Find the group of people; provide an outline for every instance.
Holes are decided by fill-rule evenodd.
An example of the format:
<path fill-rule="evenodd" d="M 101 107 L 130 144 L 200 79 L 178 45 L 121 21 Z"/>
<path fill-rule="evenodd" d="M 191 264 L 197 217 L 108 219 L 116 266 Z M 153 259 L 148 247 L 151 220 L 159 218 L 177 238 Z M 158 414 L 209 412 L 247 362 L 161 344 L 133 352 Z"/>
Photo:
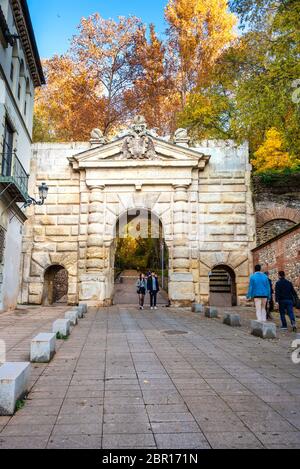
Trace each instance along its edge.
<path fill-rule="evenodd" d="M 258 320 L 265 322 L 273 319 L 272 312 L 274 309 L 274 301 L 273 297 L 274 293 L 273 285 L 268 272 L 262 272 L 262 265 L 255 265 L 255 273 L 251 275 L 250 280 L 247 298 L 255 301 L 256 315 Z M 279 278 L 275 286 L 275 302 L 279 304 L 279 309 L 282 325 L 281 330 L 287 330 L 286 313 L 289 317 L 293 331 L 297 332 L 296 320 L 294 312 L 294 306 L 298 306 L 300 301 L 293 285 L 290 281 L 285 278 L 285 272 L 281 271 L 277 273 Z M 143 311 L 145 302 L 145 296 L 149 291 L 150 299 L 150 304 L 151 310 L 157 309 L 157 296 L 160 289 L 158 276 L 155 271 L 145 274 L 141 273 L 136 283 L 138 297 L 139 299 L 139 308 Z"/>
<path fill-rule="evenodd" d="M 151 310 L 157 309 L 157 296 L 160 289 L 159 283 L 158 276 L 155 272 L 148 272 L 147 275 L 141 274 L 136 284 L 139 301 L 139 307 L 142 311 L 144 309 L 145 297 L 148 291 L 150 295 L 150 304 Z"/>
<path fill-rule="evenodd" d="M 273 296 L 274 292 L 272 282 L 267 271 L 263 273 L 260 265 L 255 265 L 255 273 L 251 275 L 247 299 L 254 299 L 256 310 L 257 319 L 264 322 L 269 319 L 273 319 L 271 314 L 274 309 L 274 303 Z M 294 312 L 294 306 L 298 306 L 299 299 L 292 283 L 286 279 L 285 272 L 281 270 L 278 274 L 279 278 L 275 286 L 275 302 L 278 303 L 282 326 L 281 330 L 287 330 L 286 312 L 288 314 L 293 331 L 297 332 L 296 320 Z"/>

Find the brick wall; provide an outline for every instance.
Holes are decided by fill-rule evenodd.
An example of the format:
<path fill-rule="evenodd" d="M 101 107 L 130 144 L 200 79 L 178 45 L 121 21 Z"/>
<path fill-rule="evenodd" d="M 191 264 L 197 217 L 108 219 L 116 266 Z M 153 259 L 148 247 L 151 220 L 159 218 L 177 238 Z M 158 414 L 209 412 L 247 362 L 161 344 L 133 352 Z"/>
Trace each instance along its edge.
<path fill-rule="evenodd" d="M 284 233 L 269 241 L 257 248 L 253 250 L 253 255 L 254 265 L 261 264 L 264 270 L 268 270 L 270 272 L 270 276 L 273 282 L 276 282 L 278 278 L 277 274 L 279 270 L 285 270 L 287 279 L 292 281 L 300 297 L 300 224 L 298 224 Z"/>

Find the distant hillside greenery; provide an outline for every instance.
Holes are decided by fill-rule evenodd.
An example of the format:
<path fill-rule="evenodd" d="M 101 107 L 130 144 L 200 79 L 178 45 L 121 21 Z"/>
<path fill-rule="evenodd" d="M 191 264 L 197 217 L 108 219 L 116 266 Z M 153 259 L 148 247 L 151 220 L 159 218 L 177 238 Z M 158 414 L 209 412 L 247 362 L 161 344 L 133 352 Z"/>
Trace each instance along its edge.
<path fill-rule="evenodd" d="M 78 32 L 73 38 L 70 49 L 65 55 L 53 57 L 43 62 L 48 84 L 36 94 L 34 125 L 34 140 L 51 142 L 89 140 L 91 128 L 99 128 L 108 136 L 123 128 L 135 114 L 144 114 L 150 128 L 156 128 L 160 134 L 171 134 L 178 127 L 186 127 L 195 140 L 206 138 L 234 139 L 239 142 L 249 140 L 251 160 L 255 173 L 262 174 L 298 173 L 300 167 L 300 0 L 169 0 L 164 12 L 168 27 L 163 40 L 158 36 L 154 24 L 148 29 L 138 17 L 120 17 L 117 21 L 104 19 L 97 13 L 81 20 Z"/>

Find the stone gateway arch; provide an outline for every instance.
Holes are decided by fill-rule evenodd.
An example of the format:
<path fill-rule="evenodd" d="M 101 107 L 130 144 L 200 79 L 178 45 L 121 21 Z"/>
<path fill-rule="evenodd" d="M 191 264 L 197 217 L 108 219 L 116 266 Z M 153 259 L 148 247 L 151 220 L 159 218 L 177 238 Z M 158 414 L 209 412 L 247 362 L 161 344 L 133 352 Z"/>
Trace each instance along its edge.
<path fill-rule="evenodd" d="M 148 130 L 144 118 L 138 117 L 127 129 L 110 141 L 106 140 L 97 128 L 91 133 L 91 141 L 86 143 L 54 144 L 35 144 L 33 148 L 31 192 L 35 191 L 42 180 L 49 185 L 49 196 L 45 206 L 29 208 L 24 238 L 21 279 L 22 285 L 20 302 L 24 304 L 41 304 L 44 290 L 45 273 L 50 266 L 60 265 L 68 272 L 68 304 L 84 302 L 92 306 L 107 306 L 112 304 L 114 292 L 114 267 L 116 227 L 121 217 L 133 210 L 150 212 L 161 222 L 169 255 L 169 298 L 172 305 L 185 307 L 195 301 L 209 303 L 211 276 L 218 266 L 225 266 L 234 273 L 237 302 L 241 303 L 245 297 L 251 267 L 251 251 L 255 246 L 255 221 L 250 184 L 251 167 L 248 161 L 248 148 L 246 144 L 238 146 L 232 141 L 204 141 L 191 148 L 187 132 L 180 128 L 172 138 L 162 138 L 157 136 L 155 131 Z"/>

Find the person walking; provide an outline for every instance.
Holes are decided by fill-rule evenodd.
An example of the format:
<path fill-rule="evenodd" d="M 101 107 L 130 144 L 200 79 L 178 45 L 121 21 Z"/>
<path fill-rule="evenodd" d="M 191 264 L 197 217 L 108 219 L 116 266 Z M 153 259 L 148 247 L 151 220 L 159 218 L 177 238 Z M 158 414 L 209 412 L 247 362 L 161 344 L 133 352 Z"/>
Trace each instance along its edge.
<path fill-rule="evenodd" d="M 297 294 L 292 283 L 285 278 L 285 272 L 283 271 L 278 272 L 279 279 L 276 284 L 275 289 L 275 300 L 279 305 L 279 309 L 282 325 L 281 330 L 287 330 L 286 311 L 289 316 L 293 331 L 297 333 L 296 320 L 293 309 L 294 303 L 298 298 Z"/>
<path fill-rule="evenodd" d="M 143 310 L 144 308 L 144 301 L 146 293 L 147 286 L 147 282 L 146 278 L 144 274 L 140 274 L 140 276 L 137 282 L 136 281 L 137 292 L 139 299 L 139 306 L 140 310 Z"/>
<path fill-rule="evenodd" d="M 254 299 L 256 311 L 257 320 L 259 321 L 266 322 L 267 318 L 266 307 L 267 301 L 271 299 L 271 290 L 269 280 L 265 274 L 261 270 L 261 266 L 256 264 L 255 269 L 255 273 L 251 275 L 250 280 L 247 298 L 250 299 Z"/>
<path fill-rule="evenodd" d="M 269 276 L 269 272 L 265 272 L 265 274 L 269 280 L 271 292 L 271 297 L 267 302 L 266 313 L 267 311 L 267 320 L 273 320 L 273 317 L 271 313 L 274 311 L 274 307 L 273 294 L 274 294 L 273 285 L 272 281 Z"/>
<path fill-rule="evenodd" d="M 158 278 L 154 271 L 152 272 L 150 277 L 148 278 L 147 285 L 147 290 L 149 291 L 150 295 L 150 302 L 151 310 L 156 309 L 157 309 L 157 295 L 160 289 L 159 284 Z"/>

